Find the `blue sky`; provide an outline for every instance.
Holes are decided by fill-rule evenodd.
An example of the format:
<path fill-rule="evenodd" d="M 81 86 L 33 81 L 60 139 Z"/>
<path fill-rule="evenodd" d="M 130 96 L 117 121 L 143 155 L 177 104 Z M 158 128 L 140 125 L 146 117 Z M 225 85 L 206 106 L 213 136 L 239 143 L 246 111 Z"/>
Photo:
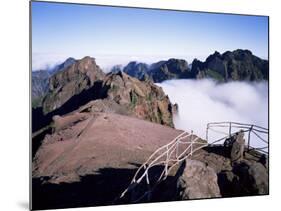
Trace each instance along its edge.
<path fill-rule="evenodd" d="M 173 57 L 186 59 L 190 64 L 193 58 L 198 58 L 203 60 L 210 54 L 216 50 L 222 53 L 227 50 L 234 50 L 239 48 L 251 50 L 254 54 L 262 58 L 268 58 L 268 17 L 248 16 L 172 11 L 140 9 L 133 9 L 113 7 L 40 2 L 32 2 L 32 39 L 33 69 L 60 62 L 70 56 L 78 58 L 88 55 L 95 57 L 100 65 L 105 68 L 114 64 L 124 64 L 131 60 L 143 61 L 148 63 L 162 59 L 167 59 Z"/>

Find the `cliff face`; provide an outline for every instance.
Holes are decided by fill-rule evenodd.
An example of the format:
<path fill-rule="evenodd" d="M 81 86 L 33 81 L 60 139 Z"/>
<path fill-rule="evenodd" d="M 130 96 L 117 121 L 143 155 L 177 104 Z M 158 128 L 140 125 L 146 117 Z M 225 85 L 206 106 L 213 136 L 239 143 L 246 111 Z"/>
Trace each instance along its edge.
<path fill-rule="evenodd" d="M 124 72 L 120 72 L 116 74 L 111 74 L 107 75 L 104 81 L 103 86 L 106 91 L 107 99 L 113 100 L 120 105 L 128 109 L 135 116 L 139 118 L 144 119 L 161 124 L 173 127 L 172 110 L 173 105 L 171 103 L 168 96 L 164 93 L 162 89 L 149 81 L 140 81 L 135 78 L 131 77 Z"/>
<path fill-rule="evenodd" d="M 60 107 L 65 103 L 72 97 L 79 94 L 84 90 L 86 90 L 93 86 L 95 82 L 103 79 L 105 75 L 100 68 L 96 64 L 94 59 L 90 57 L 84 57 L 83 59 L 79 60 L 64 70 L 57 73 L 50 78 L 49 83 L 49 90 L 43 102 L 43 110 L 45 114 L 46 114 Z"/>
<path fill-rule="evenodd" d="M 193 60 L 191 68 L 185 60 L 172 58 L 166 61 L 161 61 L 148 65 L 143 63 L 131 62 L 126 66 L 122 70 L 131 76 L 139 79 L 140 80 L 150 80 L 157 83 L 167 80 L 174 79 L 194 79 L 211 78 L 217 81 L 226 82 L 231 80 L 240 81 L 244 80 L 251 81 L 268 80 L 269 73 L 269 66 L 268 61 L 253 55 L 251 51 L 238 49 L 234 51 L 227 51 L 222 54 L 216 52 L 208 57 L 205 62 L 200 61 L 196 59 Z"/>
<path fill-rule="evenodd" d="M 130 62 L 129 64 L 124 67 L 123 71 L 129 75 L 133 77 L 138 78 L 140 80 L 145 80 L 149 78 L 148 72 L 149 70 L 149 65 L 148 65 L 144 63 L 140 63 L 133 61 L 135 62 Z"/>
<path fill-rule="evenodd" d="M 268 80 L 268 73 L 269 69 L 268 65 L 268 61 L 259 58 L 255 56 L 248 50 L 243 50 L 239 49 L 232 52 L 228 51 L 222 54 L 216 52 L 208 57 L 205 62 L 197 61 L 199 60 L 194 60 L 192 64 L 192 70 L 191 70 L 193 78 L 212 78 L 216 80 L 226 82 L 232 80 L 242 80 L 251 81 Z"/>
<path fill-rule="evenodd" d="M 171 103 L 168 97 L 161 88 L 157 86 L 150 81 L 140 81 L 137 79 L 130 76 L 123 72 L 112 73 L 105 75 L 102 71 L 96 64 L 94 59 L 89 57 L 85 57 L 70 66 L 64 70 L 55 74 L 50 78 L 48 94 L 46 96 L 43 101 L 43 110 L 45 114 L 55 111 L 60 110 L 60 114 L 65 114 L 78 108 L 93 100 L 103 100 L 107 99 L 106 103 L 109 107 L 112 106 L 114 107 L 107 110 L 115 110 L 119 107 L 117 110 L 126 110 L 126 114 L 157 123 L 173 127 L 172 110 L 173 105 Z"/>
<path fill-rule="evenodd" d="M 176 59 L 172 58 L 174 59 L 170 59 L 167 61 L 162 61 L 151 65 L 151 69 L 149 73 L 150 77 L 152 78 L 154 82 L 159 83 L 165 80 L 183 78 L 190 78 L 190 70 L 188 64 L 185 60 L 180 59 Z"/>
<path fill-rule="evenodd" d="M 179 59 L 175 59 L 173 58 L 166 61 L 161 61 L 154 63 L 150 65 L 143 63 L 134 62 L 130 62 L 127 66 L 124 67 L 123 71 L 129 75 L 143 81 L 146 80 L 150 80 L 156 83 L 159 83 L 165 80 L 180 78 L 186 78 L 190 77 L 190 67 L 189 69 L 188 64 L 185 60 Z"/>
<path fill-rule="evenodd" d="M 50 75 L 48 71 L 39 70 L 39 71 L 32 72 L 32 86 L 31 90 L 32 100 L 32 107 L 36 107 L 40 105 L 41 105 L 43 97 L 47 93 L 48 89 L 48 82 Z"/>

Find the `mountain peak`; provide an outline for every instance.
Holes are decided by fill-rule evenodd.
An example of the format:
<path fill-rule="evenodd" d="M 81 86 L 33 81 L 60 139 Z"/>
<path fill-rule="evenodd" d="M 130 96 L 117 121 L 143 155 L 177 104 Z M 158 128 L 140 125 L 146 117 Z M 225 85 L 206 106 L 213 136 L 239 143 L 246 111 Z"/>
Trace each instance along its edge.
<path fill-rule="evenodd" d="M 87 61 L 91 60 L 95 61 L 95 58 L 94 57 L 86 56 L 81 59 L 79 60 L 82 61 Z"/>
<path fill-rule="evenodd" d="M 49 92 L 44 99 L 43 104 L 43 109 L 45 114 L 50 112 L 56 109 L 61 106 L 69 100 L 72 96 L 80 93 L 84 90 L 86 90 L 93 86 L 95 82 L 104 79 L 105 75 L 96 63 L 94 58 L 87 56 L 79 60 L 76 60 L 73 64 L 51 76 L 49 83 Z"/>
<path fill-rule="evenodd" d="M 192 73 L 198 78 L 203 78 L 208 77 L 213 78 L 219 81 L 225 82 L 231 80 L 244 80 L 249 81 L 268 80 L 268 61 L 263 60 L 256 56 L 254 56 L 250 50 L 237 49 L 233 51 L 226 51 L 225 53 L 221 54 L 217 51 L 206 59 L 205 62 L 195 61 L 194 59 L 192 66 Z"/>

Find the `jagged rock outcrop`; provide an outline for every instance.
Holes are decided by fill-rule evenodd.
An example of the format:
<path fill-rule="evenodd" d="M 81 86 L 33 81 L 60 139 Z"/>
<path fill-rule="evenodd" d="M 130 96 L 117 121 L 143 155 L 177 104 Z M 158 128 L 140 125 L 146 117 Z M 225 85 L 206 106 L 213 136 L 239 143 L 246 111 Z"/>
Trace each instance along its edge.
<path fill-rule="evenodd" d="M 177 190 L 178 188 L 180 200 L 181 199 L 185 200 L 188 199 L 211 198 L 217 197 L 221 197 L 220 190 L 217 181 L 217 175 L 215 171 L 211 167 L 207 166 L 206 165 L 205 163 L 195 160 L 186 159 L 185 163 L 185 167 L 183 173 L 178 179 Z"/>
<path fill-rule="evenodd" d="M 143 63 L 134 62 L 130 62 L 127 66 L 124 67 L 123 71 L 129 75 L 143 81 L 148 80 L 150 80 L 156 83 L 159 83 L 165 80 L 181 78 L 189 78 L 190 76 L 190 69 L 188 64 L 185 60 L 172 58 L 166 61 L 161 61 L 154 63 L 150 65 Z"/>
<path fill-rule="evenodd" d="M 167 61 L 161 61 L 157 63 L 152 64 L 150 68 L 149 75 L 153 80 L 155 83 L 159 83 L 165 80 L 174 79 L 186 78 L 190 78 L 191 76 L 191 71 L 188 64 L 185 60 L 181 59 L 176 59 L 172 58 Z"/>
<path fill-rule="evenodd" d="M 231 148 L 231 152 L 230 157 L 232 162 L 236 162 L 242 160 L 243 158 L 243 156 L 245 145 L 244 132 L 239 132 L 236 137 L 236 139 L 233 143 L 232 147 Z"/>
<path fill-rule="evenodd" d="M 193 78 L 212 78 L 219 81 L 225 82 L 233 80 L 260 81 L 258 80 L 268 80 L 269 65 L 267 60 L 264 60 L 258 57 L 253 55 L 251 51 L 238 49 L 234 51 L 228 51 L 222 54 L 216 51 L 216 52 L 208 57 L 204 63 L 196 59 L 192 63 L 192 67 L 191 74 Z"/>
<path fill-rule="evenodd" d="M 238 132 L 232 136 L 226 139 L 224 143 L 224 147 L 227 149 L 225 149 L 228 153 L 232 163 L 240 161 L 243 159 L 244 150 L 245 146 L 244 132 L 242 131 L 240 131 Z"/>
<path fill-rule="evenodd" d="M 244 133 L 240 131 L 224 141 L 224 146 L 208 146 L 197 155 L 192 158 L 205 163 L 208 166 L 214 169 L 218 176 L 218 183 L 222 196 L 240 196 L 255 195 L 268 194 L 269 190 L 268 181 L 268 159 L 266 155 L 254 150 L 249 151 L 244 148 L 245 141 L 243 137 Z"/>
<path fill-rule="evenodd" d="M 62 71 L 58 72 L 50 78 L 49 91 L 43 101 L 43 110 L 45 114 L 53 112 L 62 115 L 75 110 L 93 100 L 100 100 L 90 106 L 92 109 L 101 110 L 95 107 L 101 108 L 101 105 L 106 104 L 102 110 L 119 113 L 136 117 L 168 126 L 173 127 L 173 107 L 167 95 L 163 92 L 162 88 L 154 84 L 150 81 L 140 81 L 137 79 L 130 76 L 123 72 L 104 74 L 101 69 L 97 66 L 94 59 L 89 57 L 85 57 Z M 105 99 L 104 103 L 101 101 Z"/>
<path fill-rule="evenodd" d="M 157 83 L 159 83 L 165 80 L 174 79 L 180 79 L 184 78 L 189 79 L 196 79 L 211 78 L 217 81 L 223 82 L 240 80 L 253 81 L 268 80 L 269 74 L 269 62 L 253 55 L 251 51 L 238 49 L 234 51 L 227 51 L 221 55 L 218 51 L 208 57 L 205 62 L 194 59 L 191 66 L 183 59 L 175 59 L 173 58 L 166 61 L 161 61 L 148 65 L 143 63 L 131 62 L 123 69 L 126 73 L 141 80 L 151 80 Z"/>
<path fill-rule="evenodd" d="M 46 114 L 59 108 L 71 98 L 90 88 L 94 86 L 94 83 L 103 80 L 105 75 L 96 63 L 94 58 L 88 57 L 84 57 L 84 58 L 71 65 L 62 71 L 59 72 L 52 76 L 49 81 L 49 90 L 46 96 L 43 101 L 43 110 L 45 114 Z M 94 98 L 97 93 L 92 93 Z M 76 100 L 81 100 L 80 98 Z"/>
<path fill-rule="evenodd" d="M 135 61 L 128 63 L 123 69 L 123 71 L 127 74 L 131 76 L 139 79 L 140 80 L 145 80 L 149 78 L 148 71 L 149 73 L 149 65 L 144 63 L 139 63 Z"/>
<path fill-rule="evenodd" d="M 104 91 L 106 91 L 107 98 L 114 101 L 123 107 L 127 108 L 133 115 L 139 118 L 144 119 L 161 124 L 166 125 L 173 127 L 173 120 L 172 105 L 170 101 L 168 96 L 163 92 L 162 88 L 154 84 L 150 81 L 140 81 L 137 79 L 130 76 L 123 72 L 120 72 L 116 74 L 110 74 L 106 76 L 103 83 Z"/>

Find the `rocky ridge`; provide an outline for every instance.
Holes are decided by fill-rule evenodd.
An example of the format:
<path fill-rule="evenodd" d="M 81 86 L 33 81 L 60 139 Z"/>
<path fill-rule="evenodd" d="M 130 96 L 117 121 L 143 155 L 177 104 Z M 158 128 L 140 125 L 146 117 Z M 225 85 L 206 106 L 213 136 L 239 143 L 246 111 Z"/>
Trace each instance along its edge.
<path fill-rule="evenodd" d="M 32 107 L 34 108 L 42 106 L 42 101 L 46 94 L 47 94 L 49 87 L 49 81 L 50 77 L 58 72 L 63 70 L 74 63 L 75 63 L 76 59 L 69 57 L 71 58 L 66 59 L 63 63 L 57 65 L 50 69 L 42 70 L 36 70 L 32 71 L 31 75 L 32 81 L 31 91 L 32 101 Z"/>
<path fill-rule="evenodd" d="M 159 83 L 166 80 L 175 79 L 195 79 L 210 78 L 220 82 L 235 81 L 253 81 L 268 80 L 269 74 L 269 65 L 268 61 L 260 58 L 252 54 L 252 52 L 248 50 L 237 49 L 233 51 L 227 51 L 222 54 L 216 51 L 215 53 L 207 57 L 207 59 L 203 62 L 195 58 L 190 66 L 184 59 L 175 59 L 173 58 L 166 61 L 160 61 L 150 65 L 143 63 L 131 62 L 122 70 L 131 76 L 137 78 L 140 80 L 151 80 L 156 83 Z"/>

